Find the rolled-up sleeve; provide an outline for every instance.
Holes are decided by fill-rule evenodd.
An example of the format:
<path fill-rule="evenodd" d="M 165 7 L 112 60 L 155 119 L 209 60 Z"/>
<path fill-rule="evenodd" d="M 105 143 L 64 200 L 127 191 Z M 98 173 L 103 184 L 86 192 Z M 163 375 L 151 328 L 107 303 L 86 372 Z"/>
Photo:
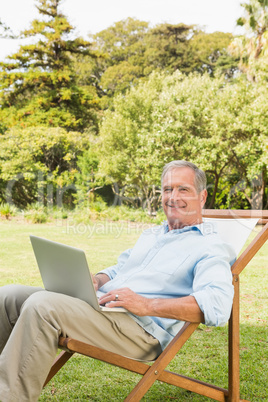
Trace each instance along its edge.
<path fill-rule="evenodd" d="M 121 270 L 128 259 L 131 253 L 132 249 L 127 249 L 123 253 L 122 252 L 118 258 L 117 264 L 109 267 L 99 272 L 99 273 L 103 273 L 107 275 L 108 275 L 111 280 L 115 278 L 119 271 Z"/>
<path fill-rule="evenodd" d="M 206 254 L 203 259 L 198 262 L 195 268 L 194 272 L 193 291 L 191 295 L 194 296 L 205 318 L 205 324 L 209 326 L 223 326 L 228 320 L 231 313 L 234 291 L 232 283 L 232 276 L 228 253 L 225 254 L 222 248 L 217 250 L 217 245 L 211 252 Z"/>

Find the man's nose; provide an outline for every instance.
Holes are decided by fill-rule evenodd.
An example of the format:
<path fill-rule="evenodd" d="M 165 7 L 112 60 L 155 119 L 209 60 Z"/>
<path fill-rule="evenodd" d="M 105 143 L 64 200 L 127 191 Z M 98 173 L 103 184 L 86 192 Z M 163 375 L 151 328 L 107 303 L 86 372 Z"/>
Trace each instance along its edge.
<path fill-rule="evenodd" d="M 172 192 L 171 193 L 171 199 L 174 201 L 178 200 L 179 198 L 180 200 L 180 193 L 177 188 L 173 188 Z"/>

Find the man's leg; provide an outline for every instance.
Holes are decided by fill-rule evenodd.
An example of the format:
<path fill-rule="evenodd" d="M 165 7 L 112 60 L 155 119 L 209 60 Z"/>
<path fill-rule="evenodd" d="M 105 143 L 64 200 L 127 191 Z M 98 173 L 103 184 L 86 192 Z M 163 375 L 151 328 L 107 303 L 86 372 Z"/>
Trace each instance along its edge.
<path fill-rule="evenodd" d="M 20 315 L 13 329 L 9 339 L 0 357 L 0 401 L 5 402 L 26 402 L 37 401 L 38 397 L 56 354 L 59 335 L 72 337 L 126 356 L 142 359 L 154 359 L 160 352 L 160 347 L 158 341 L 146 332 L 130 317 L 124 313 L 101 313 L 96 311 L 86 303 L 78 299 L 56 293 L 41 291 L 31 295 L 23 304 Z"/>
<path fill-rule="evenodd" d="M 14 285 L 9 285 L 7 286 L 0 287 L 0 353 L 1 353 L 6 343 L 17 320 L 20 314 L 21 307 L 25 301 L 29 296 L 37 291 L 43 290 L 41 288 L 28 286 Z"/>

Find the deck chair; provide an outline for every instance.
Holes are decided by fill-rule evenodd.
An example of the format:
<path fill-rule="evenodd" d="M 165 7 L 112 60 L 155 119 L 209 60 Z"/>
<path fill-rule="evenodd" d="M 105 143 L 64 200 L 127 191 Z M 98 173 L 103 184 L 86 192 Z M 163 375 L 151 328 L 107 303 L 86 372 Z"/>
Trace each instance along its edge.
<path fill-rule="evenodd" d="M 228 389 L 224 389 L 198 380 L 165 370 L 167 366 L 196 329 L 200 323 L 187 322 L 153 364 L 149 364 L 124 357 L 79 341 L 74 339 L 59 337 L 59 348 L 64 350 L 59 354 L 52 367 L 44 385 L 44 387 L 75 352 L 89 357 L 103 361 L 138 374 L 142 375 L 142 378 L 126 398 L 125 401 L 140 401 L 145 394 L 154 383 L 157 380 L 174 385 L 189 391 L 223 402 L 234 402 L 243 401 L 240 399 L 239 372 L 239 275 L 253 257 L 266 241 L 268 237 L 268 211 L 203 210 L 205 219 L 209 219 L 216 220 L 219 226 L 219 231 L 224 240 L 227 232 L 229 242 L 231 240 L 235 245 L 237 254 L 242 247 L 247 237 L 257 222 L 267 223 L 242 254 L 237 259 L 232 267 L 233 283 L 235 292 L 231 317 L 230 318 L 228 328 L 229 333 L 228 338 L 229 345 L 228 362 Z"/>

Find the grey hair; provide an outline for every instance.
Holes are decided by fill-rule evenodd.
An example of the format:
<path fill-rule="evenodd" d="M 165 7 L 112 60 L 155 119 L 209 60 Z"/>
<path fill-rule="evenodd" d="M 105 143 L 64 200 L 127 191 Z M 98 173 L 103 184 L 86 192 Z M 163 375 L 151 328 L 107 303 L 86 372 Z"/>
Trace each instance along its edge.
<path fill-rule="evenodd" d="M 182 160 L 174 160 L 165 165 L 162 172 L 161 181 L 161 187 L 163 187 L 163 181 L 164 177 L 168 171 L 174 169 L 178 168 L 187 167 L 191 169 L 195 172 L 195 187 L 197 192 L 199 193 L 206 188 L 207 183 L 206 176 L 205 172 L 197 167 L 196 165 L 191 162 L 186 161 Z"/>

